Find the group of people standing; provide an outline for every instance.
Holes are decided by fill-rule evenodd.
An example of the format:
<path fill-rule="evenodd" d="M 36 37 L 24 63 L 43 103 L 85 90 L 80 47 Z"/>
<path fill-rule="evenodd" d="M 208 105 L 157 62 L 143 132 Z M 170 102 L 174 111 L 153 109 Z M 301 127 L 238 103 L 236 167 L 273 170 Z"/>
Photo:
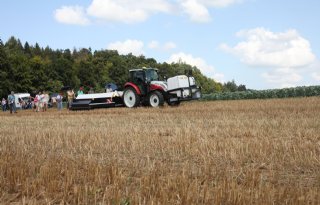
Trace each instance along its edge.
<path fill-rule="evenodd" d="M 68 91 L 67 89 L 67 105 L 68 109 L 71 109 L 72 103 L 74 100 L 76 96 L 74 91 L 73 89 L 69 89 Z M 57 104 L 57 108 L 58 110 L 62 110 L 63 106 L 63 103 L 62 105 L 64 95 L 61 93 L 60 93 L 56 96 L 55 100 Z M 77 91 L 77 96 L 84 94 L 83 89 L 83 87 L 79 87 L 81 88 Z"/>
<path fill-rule="evenodd" d="M 24 103 L 30 103 L 31 107 L 32 107 L 33 111 L 38 112 L 43 111 L 43 112 L 47 111 L 50 98 L 49 94 L 46 92 L 39 92 L 33 97 L 30 96 L 28 102 L 21 102 L 21 104 Z M 14 93 L 12 90 L 11 93 L 8 97 L 8 99 L 2 98 L 1 105 L 3 112 L 5 112 L 9 107 L 11 115 L 13 113 L 17 113 L 17 112 Z M 67 92 L 67 105 L 68 109 L 70 109 L 73 101 L 74 101 L 75 97 L 82 94 L 84 94 L 83 89 L 83 87 L 79 87 L 81 88 L 77 91 L 77 95 L 75 93 L 73 89 L 69 89 Z M 61 91 L 55 98 L 52 98 L 52 102 L 53 104 L 57 103 L 57 109 L 62 111 L 63 107 L 62 101 L 63 102 L 64 95 Z M 89 93 L 93 93 L 93 89 L 90 89 Z"/>
<path fill-rule="evenodd" d="M 40 111 L 47 111 L 48 107 L 49 100 L 50 98 L 48 93 L 46 92 L 39 92 L 33 99 L 33 107 L 32 105 L 33 111 L 39 112 Z M 30 97 L 31 99 L 33 98 L 31 97 Z"/>
<path fill-rule="evenodd" d="M 71 107 L 71 105 L 75 97 L 75 93 L 74 93 L 73 89 L 69 89 L 67 92 L 67 97 L 68 103 L 67 105 L 69 110 Z M 57 108 L 59 111 L 62 110 L 63 106 L 63 103 L 62 105 L 64 95 L 61 93 L 60 93 L 56 96 L 55 100 L 57 104 Z"/>
<path fill-rule="evenodd" d="M 34 112 L 35 110 L 36 112 L 43 111 L 47 111 L 50 97 L 49 98 L 49 94 L 46 92 L 39 92 L 33 97 L 30 96 L 28 100 L 25 101 L 25 100 L 19 98 L 19 102 L 21 106 L 22 109 L 32 108 Z M 16 99 L 13 91 L 12 90 L 9 96 L 8 94 L 8 99 L 2 98 L 1 105 L 3 113 L 4 112 L 5 112 L 9 107 L 11 115 L 13 113 L 17 113 L 16 103 Z"/>

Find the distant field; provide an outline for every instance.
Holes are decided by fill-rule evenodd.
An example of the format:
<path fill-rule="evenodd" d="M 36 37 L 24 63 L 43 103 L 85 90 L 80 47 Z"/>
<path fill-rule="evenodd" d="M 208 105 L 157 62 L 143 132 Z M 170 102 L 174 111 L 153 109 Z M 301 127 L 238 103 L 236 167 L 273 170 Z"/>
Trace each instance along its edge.
<path fill-rule="evenodd" d="M 0 204 L 159 204 L 283 204 L 320 204 L 320 97 L 306 98 L 262 100 L 227 101 L 183 103 L 180 107 L 165 107 L 160 109 L 144 108 L 131 109 L 120 108 L 73 112 L 65 110 L 61 112 L 51 109 L 45 113 L 37 113 L 30 111 L 20 111 L 15 115 L 0 112 Z"/>

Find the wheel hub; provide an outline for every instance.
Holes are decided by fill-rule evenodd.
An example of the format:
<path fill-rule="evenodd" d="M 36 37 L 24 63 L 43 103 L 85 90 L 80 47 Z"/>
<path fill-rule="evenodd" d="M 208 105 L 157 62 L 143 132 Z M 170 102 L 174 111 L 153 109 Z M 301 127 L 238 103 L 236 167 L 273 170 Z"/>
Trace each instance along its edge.
<path fill-rule="evenodd" d="M 156 107 L 159 106 L 159 100 L 157 95 L 156 94 L 152 94 L 150 97 L 150 104 L 152 107 Z"/>
<path fill-rule="evenodd" d="M 124 94 L 124 103 L 125 103 L 127 107 L 133 107 L 135 105 L 135 101 L 136 101 L 135 95 L 132 90 L 127 90 Z"/>

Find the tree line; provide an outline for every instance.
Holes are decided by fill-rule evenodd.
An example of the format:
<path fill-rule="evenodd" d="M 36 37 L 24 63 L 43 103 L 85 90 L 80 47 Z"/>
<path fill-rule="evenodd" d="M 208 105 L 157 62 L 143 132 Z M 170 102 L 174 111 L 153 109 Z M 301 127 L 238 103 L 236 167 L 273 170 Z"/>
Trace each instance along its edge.
<path fill-rule="evenodd" d="M 203 99 L 206 100 L 230 100 L 251 99 L 262 99 L 281 98 L 302 97 L 320 96 L 320 86 L 299 86 L 297 87 L 279 89 L 257 90 L 251 90 L 251 89 L 244 91 L 229 92 L 225 92 L 206 94 L 203 95 Z"/>
<path fill-rule="evenodd" d="M 234 81 L 223 84 L 217 82 L 213 79 L 204 76 L 198 68 L 182 62 L 168 64 L 167 62 L 161 63 L 152 58 L 147 58 L 143 55 L 139 56 L 135 56 L 131 54 L 125 55 L 120 55 L 116 50 L 99 50 L 93 51 L 89 48 L 73 49 L 60 49 L 52 50 L 49 46 L 41 47 L 38 43 L 31 45 L 27 42 L 23 43 L 14 37 L 10 37 L 7 42 L 3 43 L 0 37 L 0 96 L 5 97 L 12 90 L 16 92 L 27 92 L 32 93 L 40 91 L 58 92 L 64 86 L 70 86 L 76 89 L 82 86 L 87 90 L 92 87 L 97 92 L 103 92 L 106 83 L 112 82 L 118 85 L 120 90 L 128 78 L 128 71 L 133 68 L 148 67 L 158 68 L 160 77 L 171 77 L 180 74 L 185 74 L 186 70 L 192 70 L 197 83 L 202 87 L 202 93 L 208 93 L 237 90 L 237 86 Z"/>

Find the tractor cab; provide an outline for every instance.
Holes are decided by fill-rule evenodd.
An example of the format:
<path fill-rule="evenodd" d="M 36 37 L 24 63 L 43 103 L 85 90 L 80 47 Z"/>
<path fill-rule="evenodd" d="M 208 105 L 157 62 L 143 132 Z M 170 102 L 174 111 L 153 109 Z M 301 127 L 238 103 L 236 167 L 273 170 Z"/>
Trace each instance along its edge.
<path fill-rule="evenodd" d="M 158 70 L 159 69 L 151 68 L 143 68 L 141 69 L 133 69 L 129 71 L 130 73 L 130 82 L 134 83 L 135 85 L 139 87 L 140 90 L 142 95 L 146 95 L 150 90 L 150 86 L 151 82 L 155 81 L 159 81 Z"/>
<path fill-rule="evenodd" d="M 133 69 L 129 71 L 130 73 L 130 81 L 135 82 L 139 82 L 143 81 L 145 82 L 158 81 L 159 79 L 158 73 L 158 69 L 152 68 L 145 68 L 141 69 Z"/>

